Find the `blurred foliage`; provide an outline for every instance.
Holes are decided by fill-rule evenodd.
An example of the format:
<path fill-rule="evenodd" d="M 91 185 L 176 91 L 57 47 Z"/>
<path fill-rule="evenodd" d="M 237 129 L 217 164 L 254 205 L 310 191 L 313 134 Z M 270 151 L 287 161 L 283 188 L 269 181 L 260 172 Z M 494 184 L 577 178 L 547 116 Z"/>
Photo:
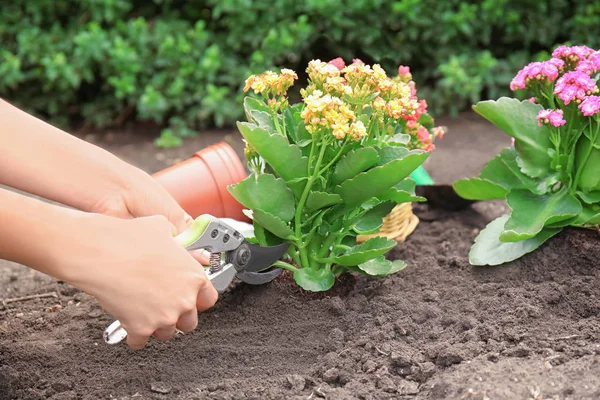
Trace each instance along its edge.
<path fill-rule="evenodd" d="M 348 61 L 357 56 L 368 63 L 380 63 L 391 73 L 401 64 L 409 66 L 422 93 L 435 113 L 457 113 L 481 99 L 508 94 L 508 82 L 523 65 L 550 52 L 555 45 L 570 42 L 595 47 L 600 43 L 599 25 L 600 1 L 553 0 L 530 2 L 515 0 L 447 1 L 427 0 L 305 0 L 35 0 L 13 0 L 0 7 L 0 96 L 32 112 L 65 126 L 78 120 L 99 129 L 132 120 L 151 120 L 166 127 L 159 141 L 160 146 L 177 146 L 182 138 L 205 126 L 227 127 L 242 115 L 242 87 L 248 75 L 280 66 L 296 69 L 315 57 L 325 60 L 340 56 Z"/>

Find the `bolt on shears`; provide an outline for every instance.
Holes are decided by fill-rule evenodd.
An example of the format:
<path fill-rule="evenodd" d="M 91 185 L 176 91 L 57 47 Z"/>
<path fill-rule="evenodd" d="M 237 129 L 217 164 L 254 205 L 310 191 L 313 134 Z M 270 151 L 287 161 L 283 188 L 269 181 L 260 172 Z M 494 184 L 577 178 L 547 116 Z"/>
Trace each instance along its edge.
<path fill-rule="evenodd" d="M 219 293 L 223 293 L 230 285 L 235 278 L 245 283 L 253 285 L 259 285 L 267 283 L 275 279 L 283 270 L 279 268 L 271 268 L 288 250 L 288 243 L 272 246 L 261 246 L 251 243 L 238 231 L 221 220 L 205 213 L 197 218 L 184 232 L 173 238 L 181 245 L 189 251 L 202 249 L 210 252 L 210 261 L 206 271 L 208 278 Z M 128 334 L 117 319 L 104 332 L 104 341 L 109 344 L 115 344 L 123 341 Z"/>

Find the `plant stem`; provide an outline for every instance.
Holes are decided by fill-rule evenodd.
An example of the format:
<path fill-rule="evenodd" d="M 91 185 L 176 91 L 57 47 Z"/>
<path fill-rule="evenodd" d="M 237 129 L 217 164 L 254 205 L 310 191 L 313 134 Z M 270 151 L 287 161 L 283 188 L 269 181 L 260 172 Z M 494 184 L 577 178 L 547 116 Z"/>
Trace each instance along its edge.
<path fill-rule="evenodd" d="M 297 272 L 298 270 L 299 269 L 290 264 L 280 260 L 274 263 L 273 266 L 288 270 L 293 272 Z"/>
<path fill-rule="evenodd" d="M 600 124 L 597 124 L 596 129 L 593 135 L 592 134 L 590 139 L 589 136 L 590 144 L 585 153 L 582 163 L 578 166 L 571 190 L 572 194 L 576 190 L 578 186 L 581 173 L 585 166 L 594 147 L 595 142 L 597 141 L 600 130 Z M 592 126 L 590 122 L 589 126 L 591 132 Z"/>
<path fill-rule="evenodd" d="M 324 167 L 319 171 L 318 175 L 321 175 L 333 165 L 340 157 L 343 153 L 345 147 L 344 147 L 346 143 L 344 142 L 341 147 L 339 151 L 331 161 Z"/>
<path fill-rule="evenodd" d="M 298 241 L 301 241 L 301 220 L 305 204 L 316 176 L 316 174 L 311 174 L 305 187 L 298 204 L 295 215 L 295 235 Z M 318 171 L 326 149 L 327 141 L 323 140 L 318 158 L 315 166 L 314 171 Z M 307 266 L 309 265 L 307 252 L 305 247 L 301 247 L 301 243 L 299 246 L 300 257 L 302 262 L 302 266 Z M 311 150 L 312 153 L 314 146 L 314 141 Z M 310 169 L 310 162 L 309 167 Z"/>

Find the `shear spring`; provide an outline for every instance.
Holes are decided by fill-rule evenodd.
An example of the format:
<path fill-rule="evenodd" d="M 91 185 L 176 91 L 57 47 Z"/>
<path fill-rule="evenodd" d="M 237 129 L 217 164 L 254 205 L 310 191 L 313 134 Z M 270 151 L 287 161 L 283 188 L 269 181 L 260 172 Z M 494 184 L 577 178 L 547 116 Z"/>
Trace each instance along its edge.
<path fill-rule="evenodd" d="M 209 269 L 211 273 L 219 272 L 218 271 L 222 269 L 221 260 L 221 253 L 215 252 L 217 253 L 211 253 L 209 261 Z"/>

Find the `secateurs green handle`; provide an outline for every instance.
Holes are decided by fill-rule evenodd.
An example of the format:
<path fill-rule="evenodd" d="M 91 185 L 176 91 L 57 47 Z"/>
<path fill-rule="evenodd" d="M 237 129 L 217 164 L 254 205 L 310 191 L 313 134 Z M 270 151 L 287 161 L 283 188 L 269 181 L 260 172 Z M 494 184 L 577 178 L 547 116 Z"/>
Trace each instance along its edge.
<path fill-rule="evenodd" d="M 247 241 L 242 234 L 219 219 L 207 214 L 198 216 L 185 231 L 174 237 L 174 240 L 188 250 L 204 249 L 211 253 L 209 265 L 206 272 L 207 276 L 217 291 L 221 293 L 225 291 L 236 277 L 247 284 L 258 285 L 268 283 L 277 277 L 282 272 L 281 268 L 269 269 L 273 264 L 285 254 L 288 248 L 288 243 L 272 246 L 258 246 Z M 115 321 L 104 332 L 105 343 L 112 344 L 120 343 L 128 334 L 119 321 Z"/>

